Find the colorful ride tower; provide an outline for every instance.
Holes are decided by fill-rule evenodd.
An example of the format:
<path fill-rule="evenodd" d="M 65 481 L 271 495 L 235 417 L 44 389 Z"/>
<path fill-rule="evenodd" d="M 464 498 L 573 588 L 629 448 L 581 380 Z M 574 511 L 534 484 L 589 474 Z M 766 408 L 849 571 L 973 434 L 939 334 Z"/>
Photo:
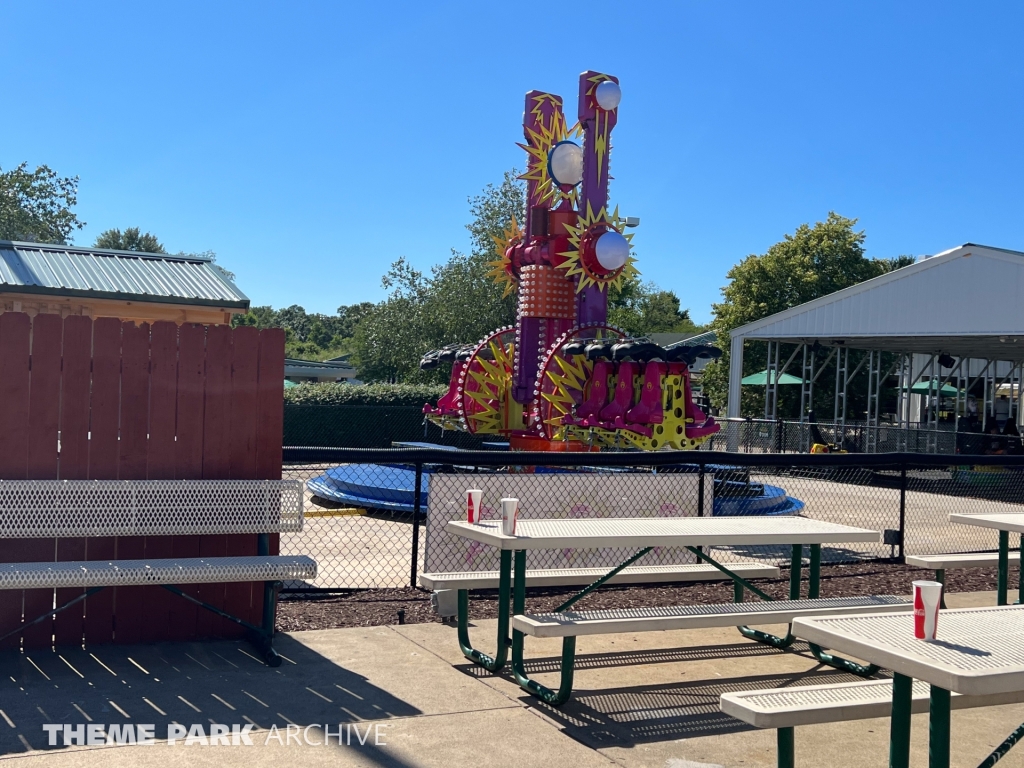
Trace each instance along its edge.
<path fill-rule="evenodd" d="M 623 219 L 608 203 L 611 134 L 617 121 L 621 90 L 616 77 L 588 70 L 579 77 L 578 122 L 569 129 L 560 96 L 533 90 L 526 95 L 524 128 L 527 163 L 526 214 L 522 229 L 516 219 L 497 241 L 491 276 L 509 292 L 517 291 L 516 326 L 498 329 L 474 345 L 449 347 L 428 353 L 420 364 L 425 368 L 452 363 L 449 391 L 435 405 L 424 406 L 424 417 L 443 428 L 506 436 L 514 450 L 595 450 L 605 447 L 650 449 L 694 449 L 720 428 L 694 404 L 690 384 L 690 367 L 698 357 L 716 357 L 721 353 L 713 347 L 683 346 L 665 350 L 645 339 L 633 339 L 607 321 L 608 290 L 637 274 L 630 244 L 638 219 Z"/>

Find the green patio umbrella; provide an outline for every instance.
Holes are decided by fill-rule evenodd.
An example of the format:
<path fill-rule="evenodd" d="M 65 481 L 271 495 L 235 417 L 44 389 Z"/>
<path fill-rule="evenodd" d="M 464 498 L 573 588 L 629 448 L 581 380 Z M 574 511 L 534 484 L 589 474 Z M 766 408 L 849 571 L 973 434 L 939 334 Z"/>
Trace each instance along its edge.
<path fill-rule="evenodd" d="M 932 387 L 938 388 L 938 382 L 932 383 L 933 381 L 923 380 L 915 384 L 911 388 L 911 392 L 917 394 L 923 394 L 925 395 L 934 394 Z M 958 389 L 948 384 L 944 384 L 939 391 L 940 397 L 956 397 Z"/>
<path fill-rule="evenodd" d="M 742 385 L 756 385 L 765 386 L 768 381 L 768 371 L 766 370 L 744 377 L 741 381 Z M 794 385 L 803 384 L 803 379 L 783 372 L 782 374 L 778 376 L 777 385 Z"/>

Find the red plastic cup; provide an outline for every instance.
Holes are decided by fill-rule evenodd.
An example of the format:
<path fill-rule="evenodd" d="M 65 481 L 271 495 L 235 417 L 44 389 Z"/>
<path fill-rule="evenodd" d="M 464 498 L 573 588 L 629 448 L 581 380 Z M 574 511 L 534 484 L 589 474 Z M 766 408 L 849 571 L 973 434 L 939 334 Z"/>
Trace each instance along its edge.
<path fill-rule="evenodd" d="M 467 521 L 471 524 L 479 524 L 482 499 L 482 491 L 478 489 L 467 489 L 466 496 Z"/>
<path fill-rule="evenodd" d="M 937 623 L 943 588 L 941 582 L 921 580 L 914 580 L 913 585 L 914 607 L 914 625 L 915 639 L 932 640 L 936 638 Z"/>

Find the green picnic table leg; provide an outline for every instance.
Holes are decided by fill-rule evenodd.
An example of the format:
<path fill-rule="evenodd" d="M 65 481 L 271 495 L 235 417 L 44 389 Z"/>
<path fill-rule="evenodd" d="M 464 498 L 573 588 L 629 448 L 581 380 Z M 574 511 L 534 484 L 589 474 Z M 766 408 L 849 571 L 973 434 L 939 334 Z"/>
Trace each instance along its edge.
<path fill-rule="evenodd" d="M 1018 553 L 1021 557 L 1018 567 L 1019 572 L 1018 577 L 1018 599 L 1017 604 L 1024 604 L 1024 533 L 1022 533 L 1018 545 Z"/>
<path fill-rule="evenodd" d="M 498 672 L 504 668 L 508 654 L 509 601 L 510 596 L 512 552 L 505 550 L 500 551 L 498 602 L 498 621 L 496 653 L 493 658 L 473 648 L 470 642 L 468 628 L 468 590 L 458 589 L 458 638 L 461 650 L 468 659 L 491 672 Z"/>
<path fill-rule="evenodd" d="M 1007 604 L 1008 596 L 1008 561 L 1009 539 L 1009 532 L 1000 530 L 999 535 L 998 566 L 997 585 L 997 605 L 1003 606 Z"/>
<path fill-rule="evenodd" d="M 890 745 L 889 768 L 910 768 L 910 747 L 911 725 L 912 690 L 913 683 L 912 678 L 899 674 L 894 674 L 893 683 L 892 706 L 890 722 Z"/>
<path fill-rule="evenodd" d="M 946 609 L 947 607 L 945 601 L 946 569 L 935 569 L 935 581 L 941 584 L 943 587 L 940 598 L 940 609 Z"/>
<path fill-rule="evenodd" d="M 753 640 L 782 650 L 792 645 L 796 638 L 791 631 L 787 631 L 787 635 L 783 638 L 746 626 L 741 626 L 737 629 L 746 637 Z M 789 599 L 796 600 L 800 598 L 800 586 L 802 570 L 802 561 L 803 545 L 792 545 Z"/>
<path fill-rule="evenodd" d="M 793 727 L 783 727 L 777 729 L 777 768 L 795 768 L 795 736 Z"/>
<path fill-rule="evenodd" d="M 949 768 L 950 762 L 950 691 L 932 685 L 930 689 L 929 734 L 929 768 Z"/>
<path fill-rule="evenodd" d="M 829 666 L 863 677 L 869 677 L 879 672 L 879 667 L 872 665 L 863 665 L 826 652 L 818 645 L 809 642 L 810 651 L 818 661 Z M 808 595 L 808 599 L 817 599 L 820 595 L 820 576 L 821 544 L 810 545 L 810 561 Z"/>
<path fill-rule="evenodd" d="M 562 655 L 560 671 L 561 675 L 559 688 L 556 692 L 537 682 L 530 679 L 526 673 L 524 659 L 524 643 L 525 635 L 521 632 L 513 629 L 512 638 L 512 670 L 517 681 L 522 688 L 546 703 L 556 707 L 566 702 L 570 697 L 573 681 L 576 637 L 563 637 Z M 514 615 L 523 614 L 525 609 L 526 551 L 515 551 L 515 572 L 512 609 Z"/>

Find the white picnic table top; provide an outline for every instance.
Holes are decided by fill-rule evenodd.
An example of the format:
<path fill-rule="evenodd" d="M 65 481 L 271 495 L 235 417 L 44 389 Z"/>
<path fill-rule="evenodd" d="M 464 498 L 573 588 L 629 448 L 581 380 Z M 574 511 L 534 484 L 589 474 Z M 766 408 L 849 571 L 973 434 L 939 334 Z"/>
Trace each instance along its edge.
<path fill-rule="evenodd" d="M 779 517 L 734 517 L 537 519 L 519 520 L 515 537 L 501 534 L 501 520 L 473 524 L 463 521 L 451 521 L 446 524 L 448 533 L 505 550 L 586 549 L 613 547 L 748 545 L 759 544 L 782 544 L 786 545 L 860 542 L 878 542 L 879 532 L 794 516 Z"/>
<path fill-rule="evenodd" d="M 950 514 L 949 518 L 951 522 L 1006 531 L 1011 531 L 1024 533 L 1024 514 L 1020 513 L 1011 514 Z"/>
<path fill-rule="evenodd" d="M 914 636 L 913 612 L 844 616 L 795 618 L 791 630 L 796 636 L 843 654 L 848 654 L 912 678 L 924 681 L 950 691 L 967 695 L 993 694 L 1024 690 L 1024 605 L 943 610 L 939 614 L 936 641 L 917 640 Z"/>

